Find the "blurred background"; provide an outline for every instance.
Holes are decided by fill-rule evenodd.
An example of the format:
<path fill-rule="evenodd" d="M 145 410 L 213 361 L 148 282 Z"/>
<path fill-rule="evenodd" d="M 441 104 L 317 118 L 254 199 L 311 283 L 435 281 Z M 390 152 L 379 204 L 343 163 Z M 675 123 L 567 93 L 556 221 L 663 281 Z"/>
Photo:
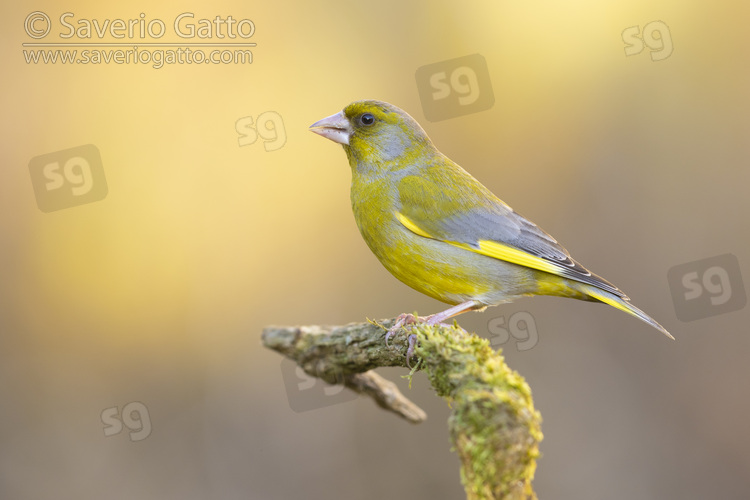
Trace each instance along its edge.
<path fill-rule="evenodd" d="M 349 205 L 350 170 L 342 148 L 306 130 L 310 124 L 363 97 L 388 101 L 406 110 L 421 123 L 438 147 L 521 213 L 555 236 L 586 267 L 610 280 L 674 334 L 674 343 L 636 319 L 603 305 L 556 298 L 533 298 L 460 317 L 461 326 L 491 340 L 531 385 L 545 431 L 534 487 L 541 498 L 574 499 L 747 498 L 750 494 L 749 310 L 744 291 L 750 275 L 750 165 L 750 46 L 747 41 L 748 6 L 735 2 L 505 2 L 298 2 L 294 6 L 225 1 L 107 4 L 75 0 L 2 6 L 2 167 L 0 177 L 0 499 L 104 498 L 263 499 L 308 498 L 462 498 L 464 494 L 445 424 L 450 410 L 419 373 L 408 390 L 402 369 L 381 370 L 429 413 L 427 422 L 415 427 L 361 399 L 302 376 L 259 342 L 265 325 L 341 324 L 416 310 L 425 315 L 445 307 L 397 282 L 377 261 L 358 234 Z M 173 51 L 190 43 L 254 43 L 251 62 L 155 64 L 157 50 Z M 44 50 L 131 50 L 135 44 L 145 63 L 44 63 Z M 23 43 L 125 44 L 119 47 L 34 47 Z M 175 32 L 173 21 L 185 12 L 180 31 L 201 33 L 188 40 Z M 165 35 L 140 38 L 141 26 L 158 31 L 163 21 Z M 245 47 L 219 47 L 226 62 Z"/>

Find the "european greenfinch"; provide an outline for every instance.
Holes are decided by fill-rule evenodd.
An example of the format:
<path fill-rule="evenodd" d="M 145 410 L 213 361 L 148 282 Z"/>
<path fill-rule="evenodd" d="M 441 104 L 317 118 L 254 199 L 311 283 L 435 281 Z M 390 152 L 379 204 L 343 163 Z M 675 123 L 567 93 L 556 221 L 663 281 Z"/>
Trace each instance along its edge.
<path fill-rule="evenodd" d="M 402 314 L 386 336 L 386 341 L 405 324 L 420 322 L 435 325 L 469 310 L 480 310 L 525 296 L 548 295 L 602 302 L 637 317 L 673 339 L 669 332 L 648 315 L 630 303 L 628 297 L 615 286 L 584 268 L 551 236 L 513 210 L 467 172 L 437 149 L 417 122 L 403 110 L 382 101 L 364 100 L 352 103 L 339 112 L 313 124 L 310 130 L 343 146 L 352 170 L 351 203 L 357 226 L 368 246 L 388 271 L 405 284 L 452 307 L 427 317 Z M 410 338 L 407 362 L 413 352 L 414 336 Z"/>

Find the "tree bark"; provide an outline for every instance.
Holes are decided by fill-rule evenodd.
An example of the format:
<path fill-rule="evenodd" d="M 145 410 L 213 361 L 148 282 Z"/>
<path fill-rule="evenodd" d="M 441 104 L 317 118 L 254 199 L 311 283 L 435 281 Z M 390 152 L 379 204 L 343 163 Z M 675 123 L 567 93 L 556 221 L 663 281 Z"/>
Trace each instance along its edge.
<path fill-rule="evenodd" d="M 413 325 L 393 338 L 390 347 L 385 346 L 385 333 L 396 320 L 387 320 L 381 324 L 371 321 L 334 327 L 312 326 L 264 328 L 262 339 L 264 345 L 292 359 L 308 374 L 331 383 L 342 383 L 354 391 L 372 397 L 378 405 L 414 423 L 423 421 L 427 414 L 399 392 L 395 385 L 370 370 L 382 366 L 406 366 L 407 335 L 415 334 L 418 342 L 416 353 L 419 361 L 412 371 L 423 370 L 436 392 L 450 403 L 452 410 L 448 425 L 453 446 L 461 461 L 461 478 L 469 500 L 502 499 L 536 499 L 532 484 L 541 438 L 541 416 L 534 408 L 530 388 L 518 373 L 508 368 L 500 351 L 495 352 L 487 341 L 456 327 Z"/>

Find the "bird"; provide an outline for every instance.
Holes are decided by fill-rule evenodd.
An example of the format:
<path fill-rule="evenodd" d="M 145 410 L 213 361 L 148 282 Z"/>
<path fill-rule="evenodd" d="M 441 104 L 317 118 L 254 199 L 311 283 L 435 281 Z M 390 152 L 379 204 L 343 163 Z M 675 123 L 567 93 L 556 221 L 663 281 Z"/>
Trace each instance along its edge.
<path fill-rule="evenodd" d="M 604 303 L 638 318 L 673 340 L 672 335 L 649 315 L 630 303 L 630 299 L 617 287 L 579 264 L 556 239 L 516 212 L 460 166 L 439 151 L 416 120 L 400 108 L 379 100 L 361 100 L 350 103 L 342 110 L 310 125 L 311 131 L 343 146 L 352 171 L 350 198 L 355 221 L 365 242 L 385 268 L 399 280 L 414 289 L 451 306 L 443 311 L 423 317 L 402 313 L 386 334 L 385 343 L 403 327 L 414 324 L 445 325 L 445 320 L 468 311 L 479 311 L 526 296 L 550 295 Z M 413 355 L 416 338 L 413 334 L 409 336 L 407 360 Z"/>

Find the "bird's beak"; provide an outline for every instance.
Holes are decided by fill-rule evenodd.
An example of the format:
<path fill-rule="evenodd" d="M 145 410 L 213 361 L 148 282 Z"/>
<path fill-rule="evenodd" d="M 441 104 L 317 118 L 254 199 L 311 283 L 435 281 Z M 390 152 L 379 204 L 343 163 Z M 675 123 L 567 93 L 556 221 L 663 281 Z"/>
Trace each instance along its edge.
<path fill-rule="evenodd" d="M 348 145 L 350 137 L 353 131 L 350 123 L 342 111 L 318 121 L 310 126 L 311 131 L 340 144 Z"/>

